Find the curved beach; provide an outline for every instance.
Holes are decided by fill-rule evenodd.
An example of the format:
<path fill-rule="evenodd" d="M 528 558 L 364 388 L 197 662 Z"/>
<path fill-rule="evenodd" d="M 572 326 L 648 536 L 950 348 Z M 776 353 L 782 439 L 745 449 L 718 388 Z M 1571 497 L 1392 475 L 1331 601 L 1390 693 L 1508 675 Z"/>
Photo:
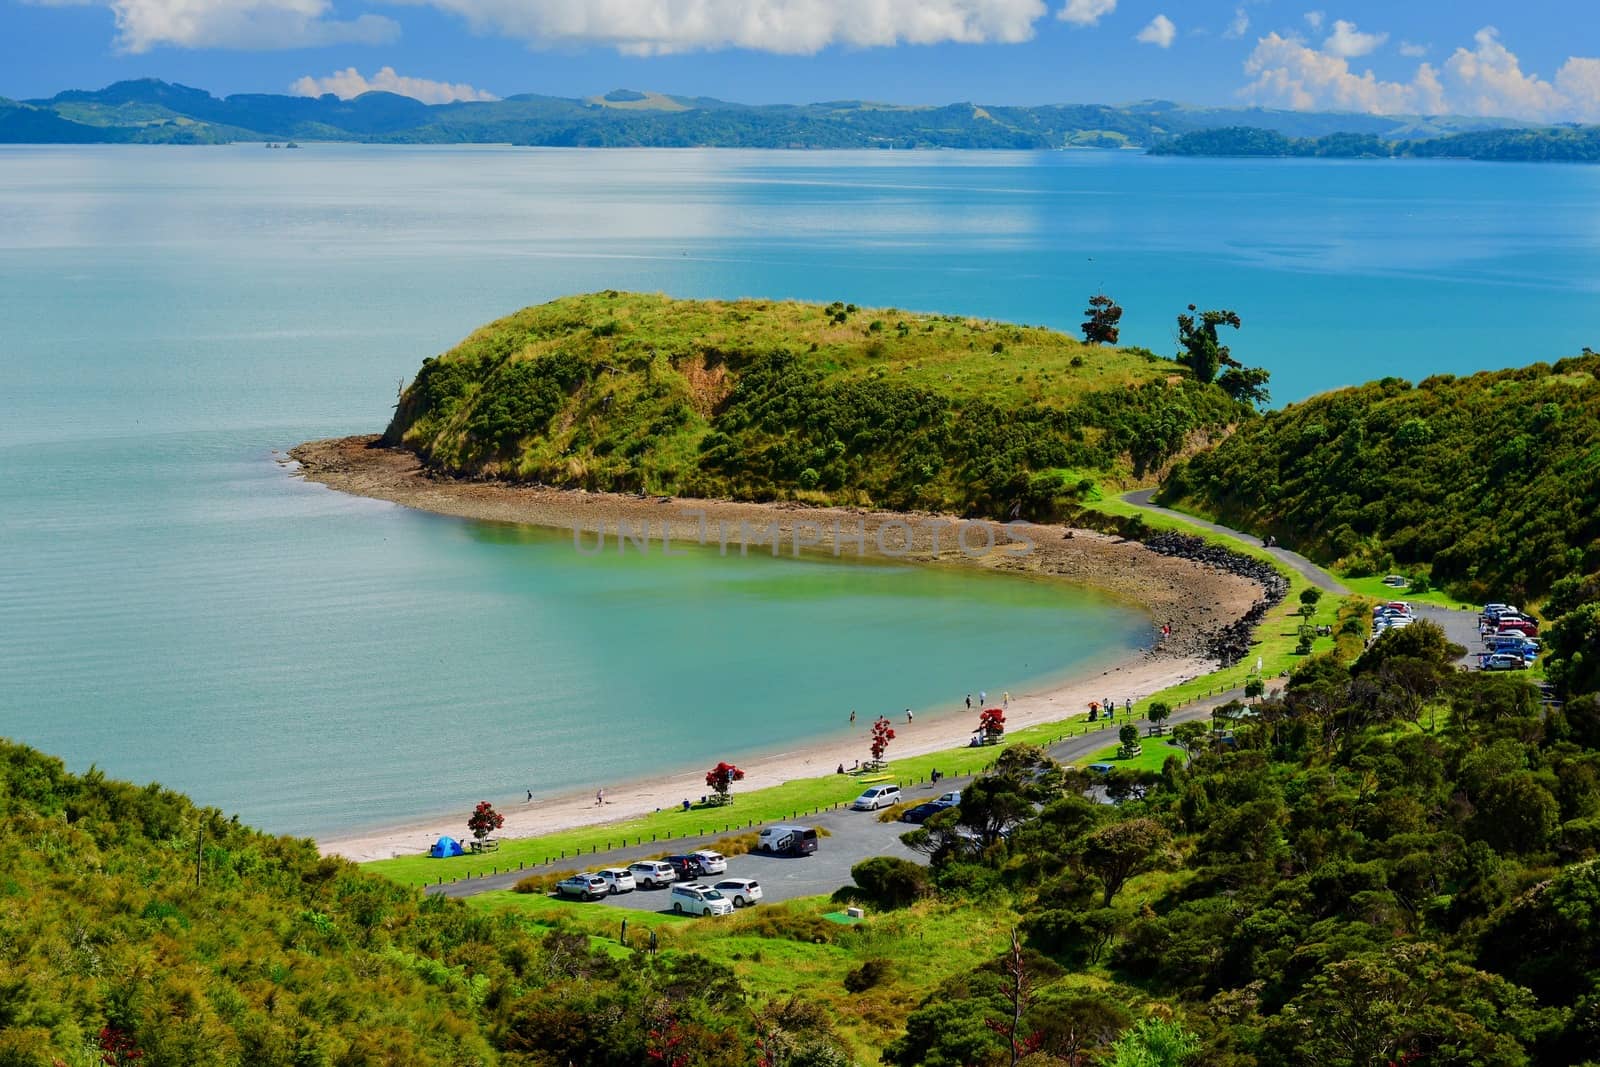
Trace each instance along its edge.
<path fill-rule="evenodd" d="M 1042 524 L 972 523 L 941 516 L 776 504 L 670 499 L 578 491 L 489 481 L 465 481 L 434 476 L 408 451 L 374 447 L 374 436 L 358 436 L 305 443 L 290 452 L 304 478 L 336 490 L 463 518 L 583 531 L 583 542 L 592 544 L 598 528 L 614 536 L 619 523 L 647 530 L 656 550 L 665 537 L 680 545 L 697 541 L 717 544 L 720 530 L 736 545 L 741 530 L 775 534 L 781 551 L 857 553 L 939 566 L 963 566 L 1039 575 L 1088 587 L 1143 606 L 1170 634 L 1152 637 L 1153 649 L 1131 653 L 1091 674 L 1013 688 L 1007 721 L 1014 728 L 1065 719 L 1104 697 L 1134 700 L 1214 669 L 1205 655 L 1208 636 L 1245 614 L 1262 593 L 1254 581 L 1098 533 Z M 504 837 L 521 837 L 645 814 L 704 793 L 703 773 L 687 772 L 610 784 L 603 808 L 589 792 L 505 807 Z M 868 723 L 861 721 L 850 731 L 744 762 L 746 790 L 831 772 L 841 761 L 848 766 L 861 755 Z M 459 833 L 462 816 L 455 813 L 382 830 L 319 841 L 322 851 L 362 861 L 420 852 L 442 833 Z M 976 717 L 961 707 L 919 709 L 915 723 L 897 722 L 896 755 L 905 756 L 961 747 L 971 735 Z M 772 551 L 765 542 L 750 551 Z"/>

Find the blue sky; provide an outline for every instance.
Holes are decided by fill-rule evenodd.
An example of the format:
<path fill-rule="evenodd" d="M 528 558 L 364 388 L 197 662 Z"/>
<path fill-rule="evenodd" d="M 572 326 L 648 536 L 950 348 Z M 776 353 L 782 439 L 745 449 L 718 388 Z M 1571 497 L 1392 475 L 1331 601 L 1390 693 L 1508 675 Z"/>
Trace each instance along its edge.
<path fill-rule="evenodd" d="M 148 75 L 226 93 L 390 89 L 429 100 L 534 92 L 576 97 L 626 87 L 761 103 L 863 98 L 906 103 L 1120 102 L 1156 97 L 1201 104 L 1253 103 L 1303 109 L 1512 115 L 1529 119 L 1600 121 L 1600 23 L 1589 0 L 1508 4 L 1483 0 L 1315 0 L 811 0 L 104 0 L 0 0 L 0 95 L 25 98 Z"/>

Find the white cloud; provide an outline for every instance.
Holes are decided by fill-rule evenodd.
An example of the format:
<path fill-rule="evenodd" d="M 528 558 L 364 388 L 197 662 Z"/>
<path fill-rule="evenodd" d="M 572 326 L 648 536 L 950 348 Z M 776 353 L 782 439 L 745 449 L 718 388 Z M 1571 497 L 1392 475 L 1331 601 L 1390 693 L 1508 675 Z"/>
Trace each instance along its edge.
<path fill-rule="evenodd" d="M 1431 49 L 1431 45 L 1402 41 L 1397 48 L 1400 55 L 1410 58 L 1420 58 L 1426 56 Z"/>
<path fill-rule="evenodd" d="M 1533 121 L 1600 120 L 1600 59 L 1572 57 L 1558 70 L 1553 83 L 1521 69 L 1519 59 L 1500 42 L 1497 29 L 1486 27 L 1475 35 L 1473 49 L 1458 48 L 1439 70 L 1427 62 L 1420 64 L 1409 81 L 1380 81 L 1371 70 L 1355 72 L 1346 56 L 1312 48 L 1301 41 L 1274 33 L 1261 37 L 1244 68 L 1254 79 L 1240 94 L 1254 102 L 1303 110 L 1328 109 L 1390 114 L 1417 113 L 1427 114 L 1452 113 L 1480 116 L 1503 116 Z"/>
<path fill-rule="evenodd" d="M 1324 24 L 1325 14 L 1321 9 L 1305 12 L 1303 17 L 1307 25 L 1314 31 L 1320 31 Z"/>
<path fill-rule="evenodd" d="M 1388 40 L 1388 33 L 1361 33 L 1355 23 L 1344 20 L 1335 20 L 1332 35 L 1324 41 L 1322 49 L 1326 54 L 1347 58 L 1354 58 L 1370 54 Z"/>
<path fill-rule="evenodd" d="M 1248 31 L 1250 24 L 1249 16 L 1243 7 L 1237 7 L 1235 11 L 1234 17 L 1227 29 L 1221 35 L 1226 39 L 1239 39 Z"/>
<path fill-rule="evenodd" d="M 460 15 L 478 32 L 496 32 L 539 47 L 595 45 L 614 48 L 624 54 L 645 56 L 734 48 L 805 56 L 834 45 L 862 48 L 904 44 L 971 43 L 1020 43 L 1033 37 L 1035 23 L 1048 12 L 1045 0 L 404 0 L 428 5 Z"/>
<path fill-rule="evenodd" d="M 392 66 L 384 66 L 369 80 L 352 66 L 322 78 L 303 76 L 290 86 L 290 92 L 296 95 L 315 97 L 330 93 L 347 100 L 371 91 L 382 91 L 410 97 L 428 104 L 437 104 L 464 101 L 492 101 L 500 98 L 465 83 L 452 83 L 398 75 Z"/>
<path fill-rule="evenodd" d="M 1462 109 L 1470 114 L 1505 115 L 1520 117 L 1546 117 L 1560 111 L 1564 100 L 1554 86 L 1534 75 L 1525 75 L 1521 70 L 1518 58 L 1500 43 L 1495 27 L 1486 27 L 1476 32 L 1474 49 L 1458 48 L 1444 65 L 1445 71 L 1456 83 Z"/>
<path fill-rule="evenodd" d="M 1094 26 L 1105 16 L 1115 12 L 1118 0 L 1069 0 L 1058 13 L 1058 19 L 1080 26 Z"/>
<path fill-rule="evenodd" d="M 401 27 L 392 19 L 367 13 L 349 21 L 332 18 L 331 0 L 80 0 L 88 5 L 108 7 L 113 13 L 117 30 L 117 45 L 123 52 L 142 53 L 162 45 L 190 48 L 220 48 L 264 50 L 321 46 L 344 43 L 378 44 L 398 39 Z"/>
<path fill-rule="evenodd" d="M 1136 35 L 1135 39 L 1142 43 L 1152 44 L 1164 49 L 1169 48 L 1176 37 L 1176 28 L 1173 22 L 1164 14 L 1158 14 Z"/>
<path fill-rule="evenodd" d="M 1600 59 L 1592 58 L 1570 57 L 1558 71 L 1555 80 L 1557 88 L 1568 99 L 1570 106 L 1570 117 L 1585 122 L 1600 122 Z"/>

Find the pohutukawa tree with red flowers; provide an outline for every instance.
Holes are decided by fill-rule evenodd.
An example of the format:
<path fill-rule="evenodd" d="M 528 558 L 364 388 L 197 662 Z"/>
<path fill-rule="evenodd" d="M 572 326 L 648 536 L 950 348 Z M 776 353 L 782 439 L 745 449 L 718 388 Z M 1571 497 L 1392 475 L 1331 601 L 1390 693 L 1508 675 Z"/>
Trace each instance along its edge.
<path fill-rule="evenodd" d="M 716 797 L 715 804 L 727 804 L 731 799 L 731 789 L 732 783 L 745 779 L 745 772 L 732 764 L 722 761 L 706 773 L 706 785 L 713 790 Z"/>
<path fill-rule="evenodd" d="M 980 714 L 978 729 L 983 734 L 986 741 L 997 741 L 1005 732 L 1005 716 L 1002 708 L 994 707 L 983 710 Z"/>
<path fill-rule="evenodd" d="M 481 842 L 487 839 L 489 835 L 503 826 L 505 817 L 495 810 L 490 802 L 483 801 L 478 803 L 469 819 L 467 824 L 474 837 Z"/>
<path fill-rule="evenodd" d="M 880 716 L 874 723 L 872 728 L 870 750 L 872 758 L 870 768 L 874 770 L 881 769 L 884 764 L 884 756 L 891 741 L 895 738 L 896 734 L 889 721 L 886 717 Z"/>

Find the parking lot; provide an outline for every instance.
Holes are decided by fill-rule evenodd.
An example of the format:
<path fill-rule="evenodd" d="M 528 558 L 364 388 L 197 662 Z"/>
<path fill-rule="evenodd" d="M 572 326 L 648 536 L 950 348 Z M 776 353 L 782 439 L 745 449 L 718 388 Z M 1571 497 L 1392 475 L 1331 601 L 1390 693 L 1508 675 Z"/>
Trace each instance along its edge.
<path fill-rule="evenodd" d="M 850 867 L 873 856 L 898 856 L 919 862 L 926 859 L 902 845 L 898 835 L 913 827 L 900 823 L 880 823 L 875 812 L 837 811 L 807 819 L 808 824 L 828 829 L 833 835 L 820 839 L 817 853 L 803 857 L 773 856 L 757 853 L 728 857 L 728 871 L 697 880 L 708 885 L 726 878 L 752 878 L 759 882 L 764 892 L 763 902 L 774 902 L 803 897 L 829 894 L 851 882 Z M 641 889 L 597 900 L 592 906 L 608 906 L 643 911 L 672 911 L 670 891 L 665 887 L 658 889 Z M 932 786 L 911 792 L 938 795 Z"/>

